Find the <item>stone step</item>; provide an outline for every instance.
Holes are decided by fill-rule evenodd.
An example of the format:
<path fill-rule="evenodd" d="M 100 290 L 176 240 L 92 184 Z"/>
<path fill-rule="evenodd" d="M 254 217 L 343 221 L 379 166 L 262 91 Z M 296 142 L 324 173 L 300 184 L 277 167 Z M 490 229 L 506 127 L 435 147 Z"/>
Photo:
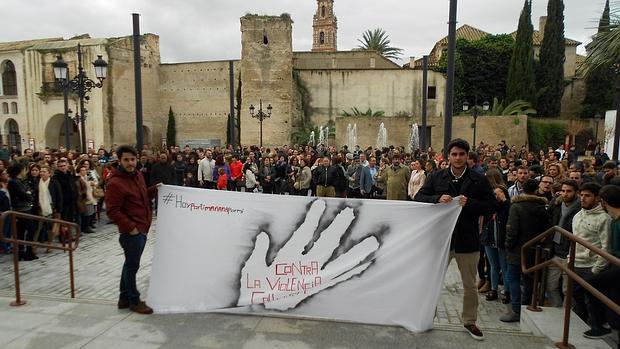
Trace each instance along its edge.
<path fill-rule="evenodd" d="M 546 307 L 542 307 L 543 311 L 539 312 L 528 311 L 526 306 L 522 306 L 521 314 L 521 330 L 530 332 L 535 336 L 541 336 L 546 337 L 555 343 L 561 342 L 563 334 L 564 322 L 564 308 Z M 616 331 L 602 339 L 590 339 L 583 337 L 583 333 L 591 328 L 584 322 L 573 312 L 571 312 L 569 332 L 569 343 L 580 349 L 615 349 L 617 346 L 618 333 Z"/>

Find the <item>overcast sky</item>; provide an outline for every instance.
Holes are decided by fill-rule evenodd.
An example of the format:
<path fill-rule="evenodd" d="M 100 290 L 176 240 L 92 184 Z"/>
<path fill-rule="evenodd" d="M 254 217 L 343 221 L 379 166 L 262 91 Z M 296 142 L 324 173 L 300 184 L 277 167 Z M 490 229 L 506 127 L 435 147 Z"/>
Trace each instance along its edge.
<path fill-rule="evenodd" d="M 284 12 L 291 14 L 293 21 L 293 46 L 295 51 L 310 51 L 312 44 L 312 19 L 316 6 L 316 0 L 128 0 L 56 0 L 52 1 L 34 0 L 2 0 L 2 30 L 1 41 L 14 41 L 50 37 L 70 37 L 77 34 L 89 33 L 93 37 L 107 37 L 132 35 L 131 13 L 141 13 L 141 32 L 159 34 L 162 63 L 231 59 L 239 59 L 241 50 L 239 18 L 247 13 L 278 15 Z M 380 27 L 385 29 L 389 35 L 393 45 L 404 49 L 402 63 L 412 56 L 418 57 L 429 52 L 436 41 L 447 34 L 448 0 L 335 0 L 335 11 L 338 18 L 338 50 L 349 50 L 358 46 L 357 40 L 365 30 Z M 458 16 L 459 26 L 465 23 L 491 33 L 508 33 L 516 30 L 523 0 L 458 0 Z M 594 32 L 604 5 L 604 0 L 565 0 L 565 36 L 586 43 Z M 533 27 L 538 30 L 538 18 L 546 13 L 547 0 L 533 0 Z M 582 45 L 578 51 L 583 54 L 585 50 Z"/>

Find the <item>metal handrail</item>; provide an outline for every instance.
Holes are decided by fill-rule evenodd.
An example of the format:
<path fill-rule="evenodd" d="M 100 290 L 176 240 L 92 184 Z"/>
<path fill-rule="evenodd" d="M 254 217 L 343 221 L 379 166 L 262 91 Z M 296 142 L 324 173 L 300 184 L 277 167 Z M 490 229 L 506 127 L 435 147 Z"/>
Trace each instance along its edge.
<path fill-rule="evenodd" d="M 521 268 L 523 273 L 527 274 L 535 272 L 534 288 L 531 305 L 527 309 L 533 311 L 543 311 L 538 305 L 539 274 L 541 269 L 553 265 L 564 271 L 568 275 L 567 288 L 564 305 L 564 325 L 562 342 L 554 343 L 559 348 L 563 349 L 576 348 L 568 343 L 570 319 L 572 305 L 573 287 L 573 280 L 577 282 L 589 292 L 617 314 L 620 315 L 620 306 L 603 294 L 574 272 L 575 250 L 576 244 L 578 243 L 593 252 L 602 257 L 612 264 L 620 268 L 620 259 L 600 248 L 558 226 L 554 226 L 531 240 L 524 244 L 521 250 Z M 541 246 L 537 244 L 546 240 L 551 235 L 559 232 L 565 238 L 570 241 L 570 253 L 567 265 L 564 265 L 556 260 L 551 259 L 541 263 Z M 536 246 L 535 260 L 534 265 L 528 269 L 526 256 L 529 248 Z"/>
<path fill-rule="evenodd" d="M 15 283 L 16 300 L 11 302 L 11 306 L 19 306 L 27 303 L 21 299 L 19 271 L 19 255 L 18 251 L 20 245 L 36 247 L 43 247 L 68 252 L 69 259 L 70 277 L 71 298 L 75 298 L 74 270 L 73 253 L 79 245 L 79 240 L 81 232 L 80 227 L 76 223 L 29 214 L 15 211 L 5 211 L 0 216 L 0 228 L 4 228 L 5 221 L 7 218 L 11 219 L 11 238 L 9 239 L 4 237 L 4 234 L 0 233 L 0 242 L 12 243 Z M 57 223 L 62 227 L 64 226 L 76 232 L 74 240 L 72 235 L 68 242 L 68 247 L 55 245 L 44 244 L 32 241 L 20 240 L 17 237 L 17 218 L 30 220 L 47 223 Z"/>

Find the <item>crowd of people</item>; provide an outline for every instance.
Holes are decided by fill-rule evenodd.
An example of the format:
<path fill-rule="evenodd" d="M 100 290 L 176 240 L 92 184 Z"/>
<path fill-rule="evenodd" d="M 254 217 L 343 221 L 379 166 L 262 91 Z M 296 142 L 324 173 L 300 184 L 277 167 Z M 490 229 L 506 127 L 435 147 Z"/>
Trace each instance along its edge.
<path fill-rule="evenodd" d="M 476 327 L 478 293 L 483 293 L 486 300 L 510 304 L 510 310 L 500 320 L 507 322 L 519 321 L 521 305 L 531 303 L 533 276 L 521 272 L 521 246 L 552 226 L 557 225 L 620 258 L 620 178 L 617 165 L 591 140 L 583 150 L 561 145 L 536 152 L 502 142 L 496 145 L 480 143 L 473 150 L 465 140 L 451 141 L 446 153 L 431 149 L 409 151 L 403 147 L 374 148 L 318 146 L 286 146 L 271 148 L 252 146 L 196 148 L 172 146 L 162 152 L 146 147 L 137 156 L 135 170 L 141 173 L 147 188 L 159 183 L 200 188 L 269 194 L 368 199 L 405 200 L 445 204 L 456 198 L 463 207 L 453 234 L 450 257 L 459 265 L 464 288 L 463 319 L 465 327 L 474 338 L 483 339 L 482 332 Z M 107 181 L 119 161 L 115 150 L 101 149 L 82 154 L 64 149 L 25 150 L 22 154 L 2 148 L 0 152 L 0 211 L 13 210 L 80 223 L 82 233 L 93 233 L 102 211 Z M 575 255 L 575 272 L 619 302 L 617 282 L 612 281 L 620 274 L 617 267 L 577 244 Z M 597 339 L 609 333 L 616 320 L 601 302 L 575 282 L 573 295 L 576 313 L 592 327 L 584 336 Z M 544 297 L 546 305 L 562 307 L 566 293 L 566 276 L 558 267 L 549 267 L 544 274 Z M 18 236 L 28 240 L 51 241 L 58 235 L 57 227 L 34 223 L 18 219 Z M 566 265 L 571 243 L 558 234 L 543 245 L 547 257 Z M 32 249 L 28 248 L 18 252 L 25 261 L 37 258 Z M 533 255 L 527 255 L 529 266 L 533 264 Z M 0 246 L 7 253 L 11 246 Z"/>

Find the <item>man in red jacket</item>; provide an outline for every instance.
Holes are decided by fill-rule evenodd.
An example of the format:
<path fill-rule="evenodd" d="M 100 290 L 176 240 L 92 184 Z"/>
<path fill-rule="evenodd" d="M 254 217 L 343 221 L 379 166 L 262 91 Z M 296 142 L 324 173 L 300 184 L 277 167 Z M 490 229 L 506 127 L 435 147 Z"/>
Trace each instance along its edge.
<path fill-rule="evenodd" d="M 144 249 L 152 218 L 151 200 L 155 197 L 159 185 L 151 187 L 147 190 L 144 178 L 140 171 L 136 171 L 137 151 L 130 146 L 124 145 L 117 148 L 117 155 L 119 159 L 119 166 L 112 171 L 107 183 L 105 200 L 108 216 L 118 227 L 120 233 L 119 242 L 124 251 L 125 261 L 123 266 L 120 284 L 120 294 L 118 304 L 119 309 L 128 309 L 141 314 L 152 314 L 153 310 L 144 302 L 140 300 L 140 295 L 136 285 L 136 275 L 140 265 L 140 259 Z"/>
<path fill-rule="evenodd" d="M 233 155 L 231 158 L 230 168 L 231 176 L 231 180 L 229 183 L 229 190 L 236 191 L 240 191 L 240 186 L 239 182 L 241 182 L 243 177 L 243 163 L 239 159 L 238 155 Z"/>

